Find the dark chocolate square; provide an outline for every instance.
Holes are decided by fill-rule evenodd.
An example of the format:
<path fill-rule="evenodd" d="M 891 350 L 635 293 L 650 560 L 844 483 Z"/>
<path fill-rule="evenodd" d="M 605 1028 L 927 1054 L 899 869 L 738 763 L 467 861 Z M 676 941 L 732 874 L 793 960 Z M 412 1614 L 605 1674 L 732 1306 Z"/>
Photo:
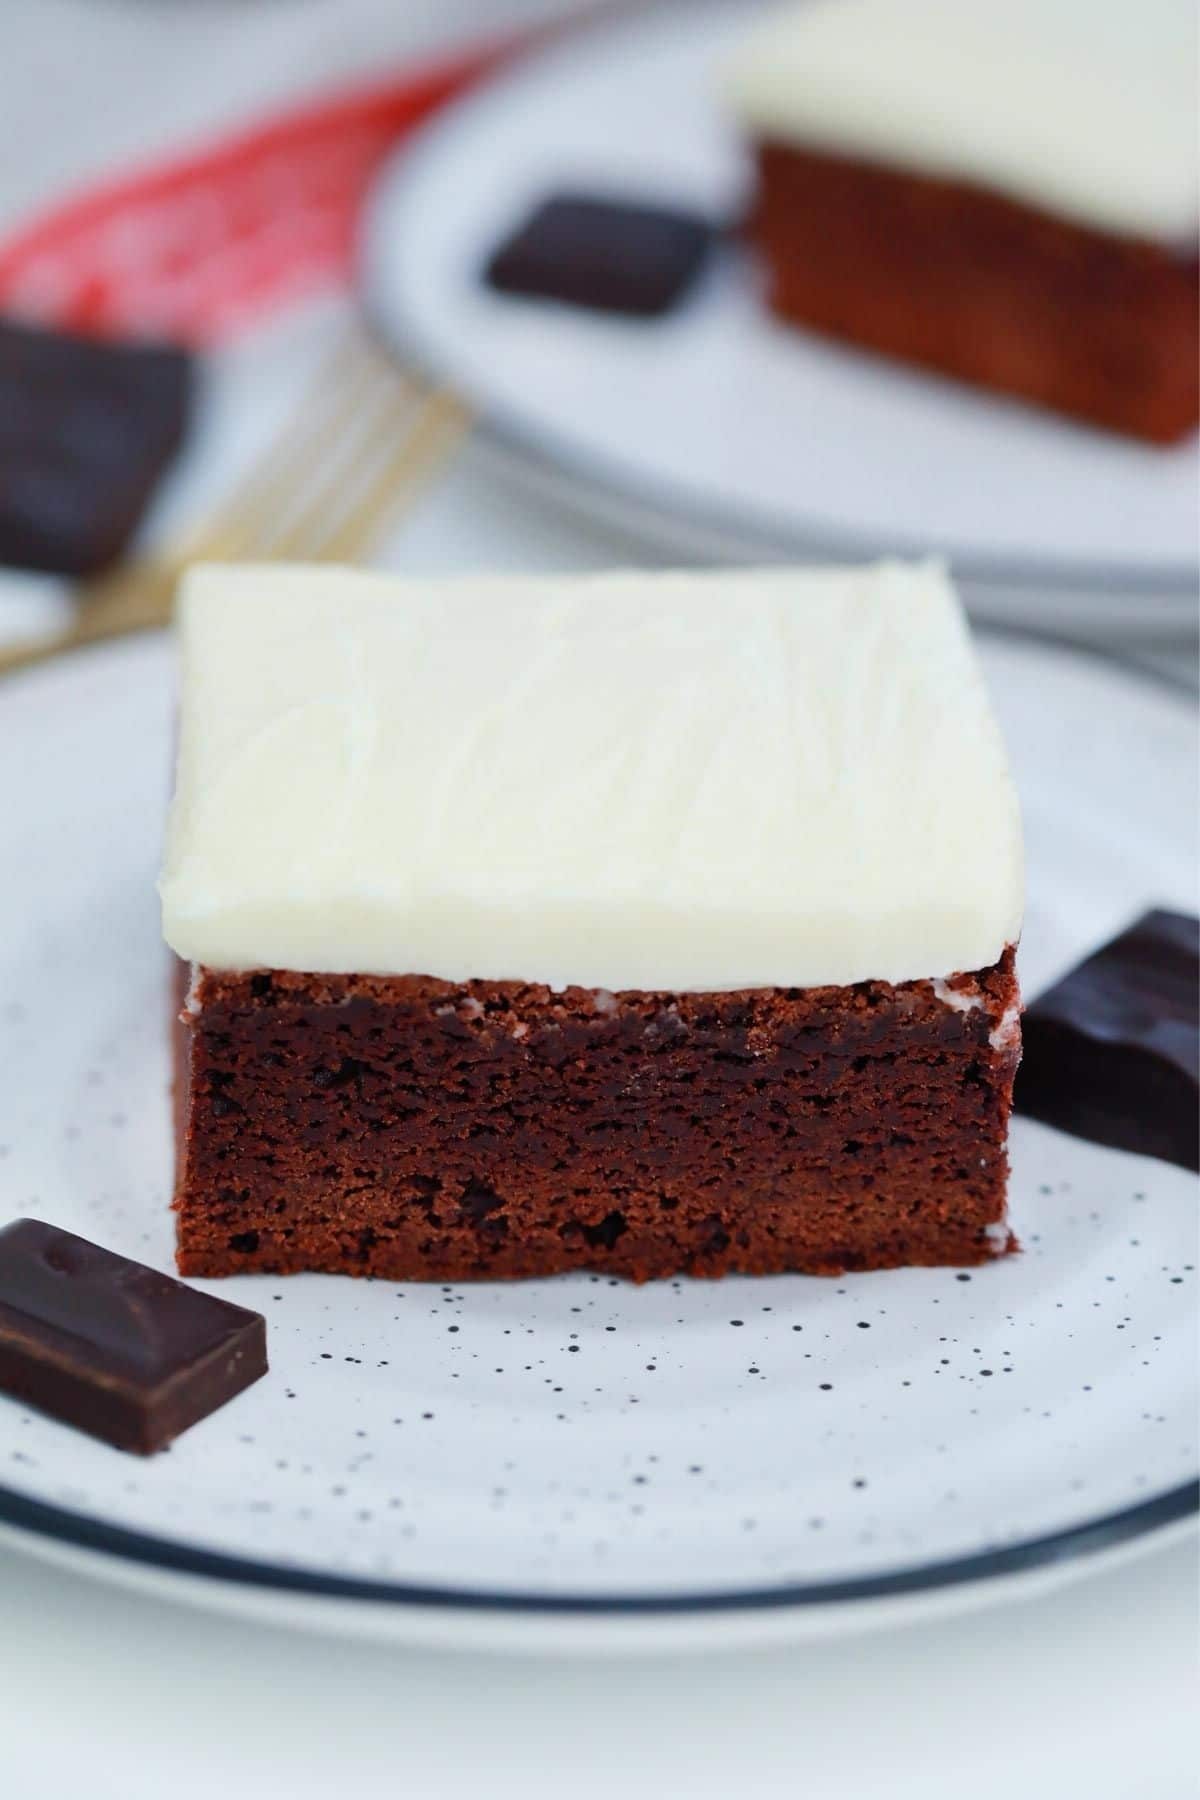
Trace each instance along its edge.
<path fill-rule="evenodd" d="M 1155 909 L 1065 975 L 1026 1011 L 1023 1023 L 1023 1057 L 1015 1089 L 1015 1110 L 1093 1142 L 1166 1160 L 1196 1171 L 1200 1160 L 1200 921 L 1189 915 Z"/>
<path fill-rule="evenodd" d="M 182 440 L 189 404 L 190 363 L 185 351 L 168 346 L 102 343 L 0 320 L 0 564 L 78 577 L 96 573 L 119 557 L 140 520 L 157 481 Z"/>
<path fill-rule="evenodd" d="M 660 316 L 676 305 L 698 274 L 716 236 L 712 223 L 702 217 L 672 208 L 628 203 L 580 194 L 562 194 L 543 201 L 493 255 L 485 272 L 490 286 L 509 294 L 552 300 L 582 308 L 642 317 Z"/>
<path fill-rule="evenodd" d="M 265 1321 L 259 1314 L 190 1288 L 178 1280 L 41 1221 L 22 1218 L 0 1231 L 0 1390 L 121 1449 L 147 1454 L 156 1451 L 266 1373 Z"/>

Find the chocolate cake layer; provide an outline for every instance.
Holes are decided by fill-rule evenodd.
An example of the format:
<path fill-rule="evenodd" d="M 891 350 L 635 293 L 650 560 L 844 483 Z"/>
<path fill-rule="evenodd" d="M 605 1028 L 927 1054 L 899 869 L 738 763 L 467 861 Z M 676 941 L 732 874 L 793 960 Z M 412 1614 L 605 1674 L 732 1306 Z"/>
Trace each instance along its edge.
<path fill-rule="evenodd" d="M 1006 1128 L 1019 1045 L 1019 1002 L 1011 949 L 994 967 L 952 981 L 702 994 L 564 990 L 507 982 L 454 983 L 422 977 L 196 972 L 181 1015 L 178 1042 L 178 1261 L 188 1275 L 324 1270 L 405 1280 L 534 1276 L 587 1267 L 640 1280 L 677 1273 L 839 1271 L 911 1264 L 975 1264 L 1012 1247 L 1004 1219 Z"/>
<path fill-rule="evenodd" d="M 1200 271 L 1195 243 L 1175 248 L 1055 216 L 980 186 L 784 143 L 763 142 L 758 145 L 759 189 L 749 228 L 769 267 L 769 303 L 778 315 L 813 329 L 1143 440 L 1169 445 L 1194 430 L 1200 417 L 1197 317 Z"/>

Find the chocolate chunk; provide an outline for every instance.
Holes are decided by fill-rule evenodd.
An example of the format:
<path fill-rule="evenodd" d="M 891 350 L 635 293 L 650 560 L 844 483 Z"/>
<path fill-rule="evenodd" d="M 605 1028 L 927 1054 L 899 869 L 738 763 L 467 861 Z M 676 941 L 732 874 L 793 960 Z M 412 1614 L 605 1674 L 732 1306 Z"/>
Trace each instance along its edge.
<path fill-rule="evenodd" d="M 137 526 L 159 476 L 182 439 L 188 409 L 190 362 L 184 351 L 166 346 L 102 343 L 0 321 L 0 563 L 73 576 L 94 574 L 118 557 Z"/>
<path fill-rule="evenodd" d="M 170 1277 L 38 1220 L 21 1219 L 0 1231 L 0 1389 L 38 1409 L 122 1449 L 149 1455 L 256 1381 L 267 1371 L 265 1321 L 260 1315 L 192 1289 Z"/>
<path fill-rule="evenodd" d="M 662 207 L 630 204 L 570 193 L 545 200 L 493 255 L 485 273 L 490 285 L 506 293 L 554 300 L 584 308 L 644 317 L 661 315 L 677 303 L 698 273 L 717 234 L 712 224 L 700 216 Z"/>
<path fill-rule="evenodd" d="M 1016 1111 L 1098 1143 L 1167 1160 L 1195 1171 L 1200 1165 L 1200 921 L 1189 915 L 1157 910 L 1146 915 L 1067 974 L 1027 1010 L 1023 1024 L 1024 1053 L 1015 1091 Z"/>

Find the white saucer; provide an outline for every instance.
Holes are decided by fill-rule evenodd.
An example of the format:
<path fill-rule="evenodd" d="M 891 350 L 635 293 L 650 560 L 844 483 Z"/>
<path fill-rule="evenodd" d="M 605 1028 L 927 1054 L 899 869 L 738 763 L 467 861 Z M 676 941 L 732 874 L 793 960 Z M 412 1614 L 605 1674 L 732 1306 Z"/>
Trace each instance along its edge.
<path fill-rule="evenodd" d="M 679 202 L 729 220 L 743 203 L 749 177 L 744 155 L 717 102 L 714 82 L 724 49 L 746 25 L 745 6 L 710 0 L 576 32 L 452 106 L 387 168 L 368 214 L 362 258 L 366 305 L 396 351 L 454 387 L 479 409 L 488 432 L 556 493 L 678 556 L 755 561 L 937 551 L 949 556 L 976 612 L 1043 629 L 1167 634 L 1195 622 L 1197 445 L 1152 449 L 838 346 L 772 321 L 761 304 L 751 259 L 727 247 L 688 303 L 662 322 L 629 321 L 496 294 L 479 279 L 487 254 L 538 198 L 564 186 Z"/>
<path fill-rule="evenodd" d="M 1013 1213 L 1026 1253 L 987 1269 L 627 1286 L 590 1278 L 449 1288 L 264 1276 L 208 1285 L 267 1315 L 271 1375 L 149 1463 L 130 1458 L 0 1398 L 0 1521 L 31 1549 L 211 1604 L 359 1634 L 516 1647 L 714 1645 L 825 1633 L 1043 1584 L 1135 1548 L 1188 1517 L 1196 1502 L 1195 1182 L 1177 1167 L 1110 1152 L 1020 1120 L 1014 1131 Z M 80 653 L 0 687 L 0 757 L 6 770 L 0 922 L 0 1217 L 38 1215 L 166 1269 L 172 1257 L 167 973 L 154 893 L 170 747 L 171 659 L 162 638 Z M 1009 642 L 984 642 L 985 663 L 1013 753 L 1027 813 L 1031 897 L 1021 965 L 1031 991 L 1152 900 L 1189 905 L 1195 863 L 1194 712 L 1170 691 L 1085 656 Z"/>

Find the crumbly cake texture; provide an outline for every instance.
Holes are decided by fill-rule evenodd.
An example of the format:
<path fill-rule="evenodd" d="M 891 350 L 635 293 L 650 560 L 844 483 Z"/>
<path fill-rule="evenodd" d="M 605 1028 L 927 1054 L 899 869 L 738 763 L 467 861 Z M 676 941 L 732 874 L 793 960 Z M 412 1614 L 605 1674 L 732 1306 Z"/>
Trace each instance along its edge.
<path fill-rule="evenodd" d="M 801 1271 L 823 1274 L 907 1264 L 978 1264 L 1014 1247 L 1005 1220 L 1006 1128 L 1019 1046 L 1019 1000 L 1011 950 L 993 968 L 949 981 L 704 994 L 554 990 L 511 982 L 452 983 L 426 978 L 195 971 L 178 1029 L 178 1265 L 188 1276 L 319 1270 L 400 1280 L 534 1277 L 583 1267 L 631 1278 Z"/>
<path fill-rule="evenodd" d="M 1193 915 L 1154 908 L 1064 974 L 1050 989 L 1036 998 L 1025 1017 L 1025 1059 L 1016 1094 L 1017 1110 L 1056 1128 L 1121 1150 L 1161 1158 L 1193 1171 L 1200 1169 L 1200 921 Z"/>
<path fill-rule="evenodd" d="M 770 16 L 747 36 L 726 75 L 727 100 L 757 155 L 759 179 L 750 232 L 767 266 L 770 307 L 788 321 L 1134 437 L 1167 445 L 1194 431 L 1200 414 L 1198 347 L 1200 176 L 1194 149 L 1196 10 L 1182 0 L 1146 0 L 1145 6 L 1096 8 L 1084 0 L 961 0 L 807 0 Z"/>

